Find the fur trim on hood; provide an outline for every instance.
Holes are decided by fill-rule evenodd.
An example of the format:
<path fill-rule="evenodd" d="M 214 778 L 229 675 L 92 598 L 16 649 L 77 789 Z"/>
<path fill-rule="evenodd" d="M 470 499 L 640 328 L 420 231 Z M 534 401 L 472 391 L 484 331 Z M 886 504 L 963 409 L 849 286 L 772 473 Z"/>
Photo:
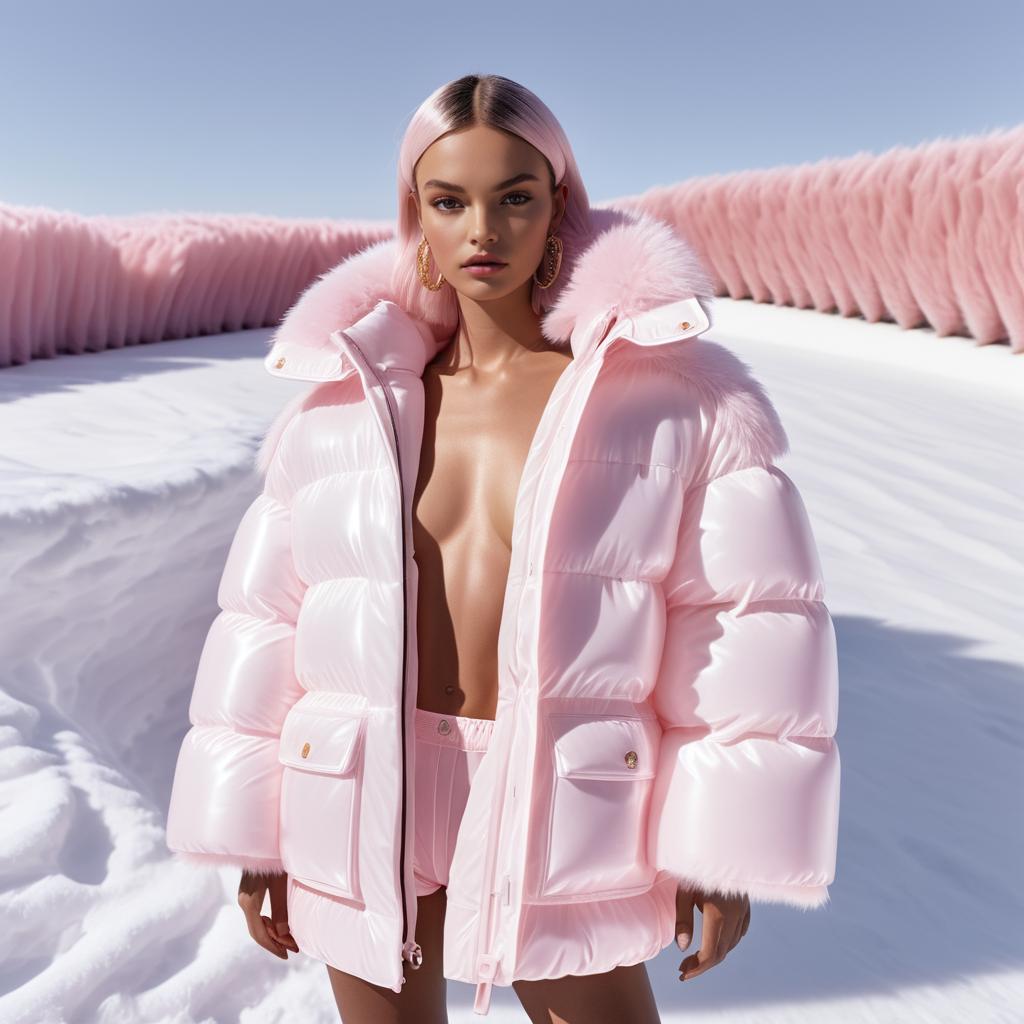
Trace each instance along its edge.
<path fill-rule="evenodd" d="M 585 323 L 610 306 L 622 317 L 632 317 L 662 305 L 693 297 L 710 306 L 714 293 L 712 280 L 689 243 L 664 222 L 643 214 L 624 214 L 620 211 L 592 210 L 592 218 L 600 227 L 571 270 L 568 280 L 554 303 L 542 316 L 542 331 L 551 343 L 568 342 L 577 323 Z"/>
<path fill-rule="evenodd" d="M 666 223 L 642 213 L 592 208 L 592 237 L 563 268 L 553 303 L 541 314 L 541 332 L 555 346 L 578 343 L 577 325 L 587 326 L 599 315 L 645 327 L 635 333 L 644 345 L 658 346 L 651 354 L 665 359 L 666 370 L 680 375 L 704 395 L 714 423 L 712 438 L 731 439 L 729 464 L 768 464 L 788 450 L 788 440 L 776 412 L 762 386 L 751 375 L 750 368 L 723 345 L 693 337 L 691 345 L 664 345 L 680 338 L 678 316 L 660 321 L 657 312 L 683 300 L 697 300 L 702 321 L 697 332 L 711 326 L 710 306 L 714 295 L 713 281 L 690 244 Z M 269 372 L 314 381 L 335 381 L 343 375 L 343 356 L 330 334 L 348 328 L 367 315 L 383 300 L 397 303 L 391 281 L 398 242 L 386 238 L 349 257 L 314 280 L 297 299 L 272 336 L 265 364 Z M 403 308 L 418 328 L 423 349 L 407 355 L 406 365 L 423 366 L 449 341 L 457 325 L 427 321 L 422 308 Z M 288 421 L 303 408 L 310 391 L 297 396 L 282 409 L 264 437 L 255 462 L 264 475 Z M 386 353 L 369 349 L 365 356 L 378 363 Z M 384 345 L 383 332 L 370 332 L 368 340 Z M 413 331 L 401 344 L 416 344 Z"/>
<path fill-rule="evenodd" d="M 689 243 L 667 224 L 648 215 L 614 210 L 592 209 L 594 233 L 569 266 L 564 264 L 553 302 L 541 315 L 542 334 L 555 346 L 569 343 L 576 323 L 584 323 L 603 310 L 613 307 L 619 316 L 632 316 L 677 300 L 696 297 L 709 304 L 714 294 L 712 281 Z M 293 304 L 270 339 L 269 368 L 279 353 L 288 352 L 289 359 L 319 354 L 336 361 L 340 353 L 329 337 L 334 330 L 343 330 L 369 313 L 380 300 L 398 302 L 391 282 L 398 246 L 396 239 L 384 239 L 347 258 L 314 280 Z M 405 308 L 405 312 L 426 326 L 437 350 L 450 339 L 458 324 L 430 322 L 422 308 Z"/>

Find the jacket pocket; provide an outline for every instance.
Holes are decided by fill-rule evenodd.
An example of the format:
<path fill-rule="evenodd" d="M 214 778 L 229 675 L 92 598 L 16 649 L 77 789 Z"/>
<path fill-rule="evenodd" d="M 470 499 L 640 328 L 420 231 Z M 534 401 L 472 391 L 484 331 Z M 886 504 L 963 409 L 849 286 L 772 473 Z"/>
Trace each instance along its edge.
<path fill-rule="evenodd" d="M 337 896 L 361 901 L 358 871 L 359 828 L 363 765 L 363 749 L 366 720 L 364 712 L 298 703 L 288 712 L 280 735 L 279 758 L 283 768 L 280 811 L 280 845 L 282 861 L 288 874 L 306 885 Z"/>
<path fill-rule="evenodd" d="M 546 715 L 553 755 L 547 844 L 539 894 L 542 899 L 553 901 L 616 896 L 650 888 L 657 871 L 647 862 L 646 821 L 653 786 L 661 727 L 656 717 L 554 713 Z"/>

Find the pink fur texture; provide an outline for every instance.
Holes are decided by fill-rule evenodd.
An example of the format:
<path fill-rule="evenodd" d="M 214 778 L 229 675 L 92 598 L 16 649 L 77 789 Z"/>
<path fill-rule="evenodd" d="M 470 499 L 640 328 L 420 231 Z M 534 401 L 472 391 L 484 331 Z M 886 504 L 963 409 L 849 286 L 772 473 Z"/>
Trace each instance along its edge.
<path fill-rule="evenodd" d="M 722 872 L 719 866 L 711 865 L 706 869 L 694 868 L 686 875 L 670 872 L 664 872 L 674 878 L 677 883 L 692 890 L 708 891 L 713 889 L 728 897 L 748 895 L 752 902 L 762 904 L 778 904 L 808 911 L 824 907 L 831 903 L 828 886 L 796 885 L 790 886 L 753 882 L 732 878 Z"/>
<path fill-rule="evenodd" d="M 593 240 L 580 256 L 556 302 L 543 318 L 541 329 L 550 342 L 567 341 L 577 321 L 585 322 L 611 302 L 622 315 L 630 316 L 683 297 L 695 296 L 709 302 L 715 293 L 713 283 L 694 250 L 683 237 L 662 221 L 646 215 L 627 217 L 620 211 L 596 208 L 592 214 L 597 229 Z"/>
<path fill-rule="evenodd" d="M 711 303 L 712 285 L 695 252 L 681 236 L 665 224 L 643 214 L 599 209 L 593 211 L 594 234 L 571 265 L 564 265 L 557 283 L 557 298 L 541 319 L 542 332 L 554 345 L 567 345 L 577 320 L 586 320 L 611 304 L 623 316 L 636 314 L 673 300 L 695 296 Z M 329 334 L 362 318 L 382 299 L 396 301 L 391 277 L 398 248 L 395 239 L 384 239 L 349 257 L 321 275 L 302 292 L 268 342 L 268 349 L 288 345 L 336 351 Z M 287 423 L 303 408 L 308 392 L 295 397 L 279 412 L 264 435 L 255 459 L 259 473 L 265 474 Z M 422 320 L 438 347 L 449 339 L 457 324 L 439 324 Z M 421 308 L 405 310 L 419 320 Z"/>
<path fill-rule="evenodd" d="M 745 171 L 690 180 L 615 200 L 616 207 L 645 210 L 669 222 L 681 224 L 714 274 L 718 294 L 866 318 L 870 322 L 888 319 L 907 329 L 930 324 L 939 336 L 962 334 L 982 344 L 1009 340 L 1014 353 L 1024 351 L 1024 207 L 1020 185 L 1024 167 L 1024 126 L 977 136 L 894 148 L 880 155 L 864 153 L 797 166 Z"/>
<path fill-rule="evenodd" d="M 118 348 L 142 343 L 275 325 L 297 294 L 316 274 L 353 251 L 392 233 L 389 222 L 292 221 L 266 216 L 161 214 L 118 217 L 90 217 L 54 210 L 0 204 L 0 367 L 26 363 L 32 359 Z"/>
<path fill-rule="evenodd" d="M 708 440 L 708 462 L 688 483 L 697 487 L 709 479 L 725 473 L 754 466 L 769 467 L 789 451 L 789 439 L 780 417 L 763 384 L 754 375 L 749 365 L 725 346 L 707 339 L 699 339 L 693 344 L 676 346 L 666 361 L 671 361 L 672 369 L 687 385 L 701 393 L 703 407 L 710 412 L 711 425 Z"/>
<path fill-rule="evenodd" d="M 218 855 L 206 853 L 180 851 L 175 853 L 177 858 L 199 867 L 230 867 L 239 871 L 244 870 L 254 875 L 275 875 L 283 872 L 284 868 L 281 860 L 239 857 L 230 855 Z"/>
<path fill-rule="evenodd" d="M 567 344 L 577 319 L 585 321 L 611 303 L 621 315 L 632 315 L 680 298 L 695 296 L 710 302 L 714 287 L 691 246 L 669 225 L 643 214 L 609 210 L 594 210 L 594 235 L 571 265 L 564 265 L 557 283 L 558 298 L 542 318 L 542 331 L 553 344 Z M 279 343 L 333 350 L 329 337 L 333 330 L 349 326 L 364 315 L 381 299 L 396 301 L 391 282 L 397 244 L 389 238 L 349 257 L 317 278 L 298 298 L 269 340 L 270 349 Z M 451 337 L 457 323 L 433 323 L 426 321 L 438 345 Z M 417 307 L 405 310 L 418 320 L 423 312 Z"/>
<path fill-rule="evenodd" d="M 542 330 L 551 343 L 567 345 L 575 325 L 612 306 L 620 317 L 630 317 L 680 299 L 694 297 L 710 307 L 711 283 L 691 245 L 669 226 L 644 214 L 599 209 L 594 215 L 595 233 L 566 273 L 558 299 L 542 318 Z M 713 460 L 719 437 L 728 439 L 729 465 L 709 463 L 708 472 L 772 463 L 788 450 L 788 439 L 775 408 L 747 365 L 723 345 L 698 338 L 690 343 L 651 349 L 647 358 L 661 360 L 664 372 L 674 374 L 701 394 L 714 424 L 709 442 Z M 393 301 L 390 284 L 395 242 L 385 241 L 347 259 L 312 283 L 294 305 L 269 342 L 271 351 L 279 344 L 337 351 L 329 335 L 365 315 L 381 298 Z M 286 427 L 296 414 L 316 399 L 320 389 L 333 384 L 318 384 L 293 398 L 276 416 L 262 440 L 255 462 L 260 473 L 265 475 Z M 429 325 L 438 347 L 445 342 L 456 325 Z"/>
<path fill-rule="evenodd" d="M 717 294 L 865 317 L 869 321 L 891 319 L 907 329 L 929 323 L 939 335 L 963 333 L 984 344 L 1008 339 L 1014 352 L 1024 351 L 1024 209 L 1019 184 L 1024 167 L 1024 128 L 1010 130 L 810 164 L 692 179 L 613 202 L 617 210 L 637 210 L 682 229 L 708 268 Z M 24 363 L 31 359 L 275 324 L 305 285 L 345 256 L 393 234 L 391 223 L 288 221 L 270 217 L 162 215 L 94 217 L 0 203 L 0 367 Z M 548 311 L 550 330 L 561 335 L 568 321 L 566 309 Z M 628 253 L 622 250 L 621 268 L 629 268 Z"/>

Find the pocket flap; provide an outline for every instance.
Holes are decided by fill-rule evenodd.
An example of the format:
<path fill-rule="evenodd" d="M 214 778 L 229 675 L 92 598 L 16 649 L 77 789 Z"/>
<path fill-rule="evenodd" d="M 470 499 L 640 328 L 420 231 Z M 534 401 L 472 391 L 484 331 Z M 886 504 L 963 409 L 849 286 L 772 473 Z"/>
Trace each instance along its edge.
<path fill-rule="evenodd" d="M 655 773 L 656 738 L 660 733 L 660 725 L 656 718 L 603 717 L 580 714 L 554 713 L 547 716 L 554 739 L 556 771 L 560 777 L 571 778 L 623 781 L 651 778 Z"/>
<path fill-rule="evenodd" d="M 293 707 L 286 717 L 281 734 L 278 755 L 279 761 L 288 766 L 310 771 L 344 775 L 353 772 L 364 729 L 365 716 L 328 710 Z"/>

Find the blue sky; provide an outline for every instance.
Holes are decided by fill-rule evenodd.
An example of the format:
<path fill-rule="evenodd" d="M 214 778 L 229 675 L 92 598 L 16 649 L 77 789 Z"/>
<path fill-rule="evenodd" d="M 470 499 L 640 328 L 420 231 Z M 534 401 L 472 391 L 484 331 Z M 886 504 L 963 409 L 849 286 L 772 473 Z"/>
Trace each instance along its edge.
<path fill-rule="evenodd" d="M 526 83 L 556 112 L 571 139 L 593 202 L 704 174 L 803 162 L 1007 128 L 1024 121 L 1024 4 L 1013 0 L 847 2 L 732 2 L 513 4 L 247 2 L 58 2 L 0 2 L 0 202 L 53 207 L 87 214 L 156 211 L 265 213 L 283 216 L 388 219 L 394 217 L 394 161 L 407 118 L 434 87 L 468 72 L 496 72 Z"/>

